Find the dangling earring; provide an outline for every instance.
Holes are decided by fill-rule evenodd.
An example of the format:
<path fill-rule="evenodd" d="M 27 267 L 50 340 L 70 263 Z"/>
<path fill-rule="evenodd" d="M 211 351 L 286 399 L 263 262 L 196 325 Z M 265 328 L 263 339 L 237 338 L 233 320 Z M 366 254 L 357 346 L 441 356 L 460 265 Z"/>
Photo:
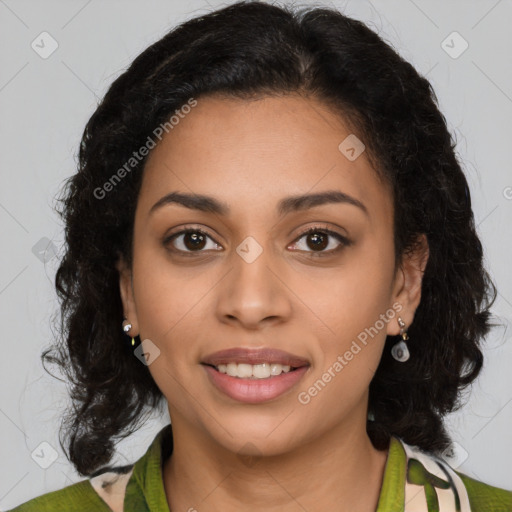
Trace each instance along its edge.
<path fill-rule="evenodd" d="M 132 327 L 133 326 L 129 323 L 125 324 L 124 323 L 123 321 L 123 331 L 128 334 L 128 333 Z M 135 344 L 135 340 L 133 336 L 132 339 L 132 346 L 136 345 Z M 126 318 L 125 319 L 126 321 Z"/>
<path fill-rule="evenodd" d="M 409 359 L 410 355 L 406 342 L 409 338 L 405 328 L 405 324 L 401 318 L 402 317 L 398 317 L 398 321 L 400 328 L 400 335 L 402 336 L 402 340 L 401 340 L 392 347 L 391 351 L 392 357 L 396 360 L 400 362 L 404 362 Z"/>

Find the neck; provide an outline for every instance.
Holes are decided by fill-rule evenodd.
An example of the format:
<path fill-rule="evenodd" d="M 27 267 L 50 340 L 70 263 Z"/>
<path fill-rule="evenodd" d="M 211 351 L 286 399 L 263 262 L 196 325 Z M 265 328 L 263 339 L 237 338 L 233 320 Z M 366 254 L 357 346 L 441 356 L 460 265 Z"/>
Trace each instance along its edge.
<path fill-rule="evenodd" d="M 318 438 L 292 451 L 280 455 L 256 457 L 243 456 L 226 449 L 178 416 L 172 420 L 174 445 L 173 454 L 164 462 L 163 475 L 165 491 L 171 512 L 196 509 L 202 512 L 269 511 L 290 512 L 300 510 L 320 510 L 329 507 L 341 511 L 374 512 L 377 507 L 388 451 L 379 451 L 374 448 L 366 432 L 365 422 L 349 429 L 344 426 L 339 426 L 324 433 Z"/>

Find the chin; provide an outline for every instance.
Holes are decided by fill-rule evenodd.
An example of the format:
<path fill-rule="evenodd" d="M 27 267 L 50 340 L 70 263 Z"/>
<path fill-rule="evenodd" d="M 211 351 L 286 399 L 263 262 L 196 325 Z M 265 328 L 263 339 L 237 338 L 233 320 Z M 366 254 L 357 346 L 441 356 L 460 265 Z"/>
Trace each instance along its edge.
<path fill-rule="evenodd" d="M 292 424 L 288 421 L 284 421 L 287 415 L 283 414 L 276 417 L 275 413 L 266 418 L 261 416 L 257 419 L 239 418 L 228 419 L 225 415 L 220 426 L 210 433 L 215 440 L 226 449 L 241 456 L 277 456 L 290 451 L 293 447 L 294 434 L 301 430 L 299 424 Z"/>

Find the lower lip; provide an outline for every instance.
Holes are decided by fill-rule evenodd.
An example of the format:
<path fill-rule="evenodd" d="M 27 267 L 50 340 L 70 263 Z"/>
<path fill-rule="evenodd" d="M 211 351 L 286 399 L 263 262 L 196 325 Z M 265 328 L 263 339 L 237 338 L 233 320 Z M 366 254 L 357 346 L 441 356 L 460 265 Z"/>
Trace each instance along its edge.
<path fill-rule="evenodd" d="M 259 403 L 271 400 L 283 394 L 292 388 L 303 376 L 307 371 L 309 366 L 300 367 L 295 370 L 275 376 L 263 379 L 243 379 L 227 375 L 218 371 L 211 366 L 203 365 L 212 383 L 221 391 L 233 399 L 245 403 Z"/>

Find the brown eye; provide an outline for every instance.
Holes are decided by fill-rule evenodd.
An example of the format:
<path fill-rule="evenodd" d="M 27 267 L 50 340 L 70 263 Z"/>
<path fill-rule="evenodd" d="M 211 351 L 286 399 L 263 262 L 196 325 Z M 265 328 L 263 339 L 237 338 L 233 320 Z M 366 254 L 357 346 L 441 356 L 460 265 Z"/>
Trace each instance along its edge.
<path fill-rule="evenodd" d="M 313 256 L 326 256 L 331 255 L 340 251 L 345 247 L 351 245 L 352 242 L 344 236 L 327 228 L 317 226 L 309 229 L 300 235 L 294 245 L 301 251 L 308 252 Z M 305 238 L 305 242 L 300 241 Z M 329 248 L 329 250 L 324 249 Z"/>
<path fill-rule="evenodd" d="M 329 239 L 328 241 L 329 235 L 320 232 L 316 232 L 311 234 L 308 234 L 306 238 L 308 246 L 309 247 L 315 250 L 321 250 L 325 249 L 328 245 Z"/>
<path fill-rule="evenodd" d="M 189 250 L 193 250 L 200 249 L 204 248 L 205 242 L 205 236 L 200 233 L 185 233 L 183 239 L 183 243 L 185 247 Z"/>
<path fill-rule="evenodd" d="M 167 237 L 164 241 L 164 245 L 172 244 L 172 250 L 176 252 L 190 253 L 193 252 L 203 252 L 204 248 L 209 249 L 218 250 L 215 248 L 219 247 L 207 233 L 199 229 L 186 229 Z M 213 243 L 213 247 L 208 247 L 208 242 L 210 239 Z"/>

